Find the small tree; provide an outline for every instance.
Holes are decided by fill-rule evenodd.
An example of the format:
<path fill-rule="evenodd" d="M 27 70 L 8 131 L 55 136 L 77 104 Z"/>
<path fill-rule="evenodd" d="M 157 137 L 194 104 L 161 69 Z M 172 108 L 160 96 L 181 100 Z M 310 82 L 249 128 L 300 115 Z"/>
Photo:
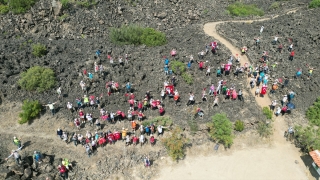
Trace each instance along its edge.
<path fill-rule="evenodd" d="M 266 138 L 271 136 L 273 132 L 272 127 L 270 123 L 262 122 L 264 121 L 259 121 L 257 128 L 257 130 L 258 134 L 262 137 L 266 137 Z"/>
<path fill-rule="evenodd" d="M 164 145 L 168 152 L 169 156 L 171 156 L 173 160 L 175 160 L 182 159 L 185 155 L 185 151 L 186 145 L 189 141 L 182 133 L 182 132 L 181 128 L 177 127 L 174 129 L 173 129 L 172 133 L 169 137 L 165 138 L 164 137 L 161 141 Z"/>
<path fill-rule="evenodd" d="M 244 125 L 243 121 L 239 120 L 236 121 L 234 126 L 236 126 L 234 128 L 235 130 L 240 132 L 244 130 Z"/>
<path fill-rule="evenodd" d="M 233 142 L 233 140 L 234 136 L 232 132 L 233 130 L 232 124 L 225 114 L 220 114 L 218 113 L 211 117 L 212 118 L 212 122 L 208 123 L 207 125 L 209 129 L 209 136 L 214 140 L 223 143 L 225 147 L 230 147 L 230 146 Z"/>
<path fill-rule="evenodd" d="M 32 54 L 37 57 L 41 57 L 45 55 L 46 55 L 47 51 L 46 47 L 43 45 L 39 43 L 35 44 L 33 44 L 32 47 Z"/>
<path fill-rule="evenodd" d="M 268 107 L 263 107 L 263 113 L 267 118 L 268 119 L 272 119 L 273 113 Z"/>
<path fill-rule="evenodd" d="M 311 123 L 315 125 L 320 126 L 320 98 L 319 96 L 312 106 L 309 107 L 306 113 L 306 116 Z"/>
<path fill-rule="evenodd" d="M 24 100 L 22 107 L 22 111 L 23 110 L 19 115 L 20 119 L 21 118 L 18 122 L 19 124 L 23 124 L 27 122 L 33 118 L 34 118 L 40 113 L 41 109 L 41 103 L 40 105 L 38 101 L 27 100 Z"/>
<path fill-rule="evenodd" d="M 43 92 L 44 91 L 52 88 L 55 86 L 56 82 L 55 76 L 53 70 L 52 70 L 48 68 L 44 68 L 39 66 L 35 66 L 27 70 L 27 72 L 23 72 L 20 76 L 21 77 L 19 81 L 18 82 L 19 85 L 24 89 L 31 91 L 35 90 L 39 92 Z"/>
<path fill-rule="evenodd" d="M 313 149 L 319 149 L 320 147 L 320 128 L 316 128 L 312 126 L 303 127 L 301 126 L 296 126 L 295 129 L 295 135 L 297 138 L 298 144 L 299 144 L 301 149 L 306 152 L 310 152 Z"/>

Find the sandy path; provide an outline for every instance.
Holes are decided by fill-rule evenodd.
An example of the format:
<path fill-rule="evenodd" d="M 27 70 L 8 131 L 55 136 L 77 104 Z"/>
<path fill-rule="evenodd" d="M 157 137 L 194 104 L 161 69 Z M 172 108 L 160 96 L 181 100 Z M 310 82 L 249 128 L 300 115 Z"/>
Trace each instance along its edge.
<path fill-rule="evenodd" d="M 295 179 L 308 179 L 309 174 L 300 157 L 299 150 L 289 143 L 283 138 L 283 132 L 288 128 L 288 124 L 283 117 L 278 116 L 272 124 L 275 130 L 272 139 L 272 143 L 271 147 L 254 148 L 250 149 L 248 148 L 237 151 L 235 151 L 230 155 L 221 154 L 217 155 L 210 155 L 206 157 L 188 157 L 178 165 L 169 166 L 166 168 L 162 169 L 160 175 L 161 179 L 209 179 L 213 178 L 218 179 Z M 246 20 L 242 21 L 225 21 L 208 23 L 204 25 L 204 32 L 226 46 L 230 50 L 232 54 L 241 54 L 240 47 L 235 47 L 227 40 L 218 34 L 216 30 L 216 26 L 222 23 L 231 22 L 243 22 L 252 23 L 252 20 Z M 267 96 L 262 97 L 255 97 L 257 104 L 261 107 L 265 107 L 270 105 L 272 100 Z M 247 56 L 241 56 L 241 64 L 250 63 Z M 298 9 L 293 9 L 285 14 L 294 13 Z M 265 21 L 271 18 L 265 18 L 254 21 Z M 251 90 L 252 95 L 254 96 L 254 90 Z M 278 17 L 277 15 L 272 18 Z"/>

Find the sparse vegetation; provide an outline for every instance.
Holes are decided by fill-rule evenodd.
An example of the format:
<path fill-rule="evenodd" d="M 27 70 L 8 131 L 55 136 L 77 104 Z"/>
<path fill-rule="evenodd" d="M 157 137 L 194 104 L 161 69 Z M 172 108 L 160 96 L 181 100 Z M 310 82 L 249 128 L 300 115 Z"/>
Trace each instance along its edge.
<path fill-rule="evenodd" d="M 148 46 L 160 46 L 165 44 L 166 43 L 166 39 L 165 34 L 159 31 L 157 31 L 151 28 L 146 28 L 136 25 L 130 25 L 126 26 L 123 26 L 119 28 L 111 28 L 110 36 L 111 40 L 114 44 L 123 45 L 130 44 L 139 45 L 144 44 Z"/>
<path fill-rule="evenodd" d="M 10 12 L 8 11 L 12 11 L 15 14 L 25 13 L 27 11 L 34 5 L 37 0 L 0 0 L 0 14 L 4 14 Z"/>
<path fill-rule="evenodd" d="M 308 118 L 309 122 L 317 126 L 320 126 L 320 98 L 319 96 L 315 102 L 314 102 L 312 106 L 309 107 L 306 113 L 306 117 Z"/>
<path fill-rule="evenodd" d="M 199 127 L 197 123 L 193 117 L 188 121 L 188 124 L 190 128 L 191 134 L 194 135 L 199 129 Z"/>
<path fill-rule="evenodd" d="M 32 47 L 32 54 L 37 57 L 41 57 L 45 55 L 46 55 L 47 51 L 46 47 L 44 47 L 46 46 L 39 43 L 35 44 L 33 44 Z"/>
<path fill-rule="evenodd" d="M 63 14 L 63 15 L 58 17 L 59 21 L 62 21 L 66 19 L 69 15 L 67 14 Z"/>
<path fill-rule="evenodd" d="M 193 78 L 192 77 L 189 73 L 183 72 L 185 73 L 181 73 L 183 74 L 181 75 L 185 82 L 190 85 L 193 83 Z"/>
<path fill-rule="evenodd" d="M 309 152 L 312 150 L 319 149 L 320 147 L 320 128 L 315 127 L 311 126 L 304 127 L 300 126 L 296 126 L 295 129 L 295 135 L 297 143 L 303 151 L 308 152 Z"/>
<path fill-rule="evenodd" d="M 309 4 L 309 8 L 315 8 L 320 7 L 320 0 L 312 0 Z"/>
<path fill-rule="evenodd" d="M 272 127 L 270 123 L 262 122 L 264 121 L 259 121 L 258 125 L 257 126 L 257 130 L 258 134 L 262 137 L 266 137 L 267 138 L 271 136 L 273 132 Z"/>
<path fill-rule="evenodd" d="M 53 70 L 46 68 L 38 66 L 35 66 L 27 70 L 27 72 L 23 72 L 20 76 L 21 77 L 18 83 L 22 88 L 29 91 L 33 91 L 35 90 L 39 92 L 43 92 L 44 91 L 52 88 L 55 86 L 56 82 L 55 76 Z"/>
<path fill-rule="evenodd" d="M 240 132 L 244 130 L 244 122 L 240 120 L 239 120 L 235 121 L 234 130 L 235 128 L 235 130 Z"/>
<path fill-rule="evenodd" d="M 179 61 L 174 60 L 176 61 L 171 61 L 170 66 L 172 70 L 175 74 L 181 75 L 181 74 L 185 73 L 186 69 L 186 66 L 183 62 Z"/>
<path fill-rule="evenodd" d="M 273 2 L 269 8 L 269 9 L 274 10 L 279 8 L 280 7 L 280 3 L 278 2 Z"/>
<path fill-rule="evenodd" d="M 150 120 L 144 121 L 141 123 L 145 126 L 152 124 L 160 125 L 168 127 L 172 125 L 173 123 L 172 119 L 170 117 L 166 116 L 160 116 L 156 117 Z"/>
<path fill-rule="evenodd" d="M 83 0 L 81 1 L 77 1 L 77 5 L 78 5 L 82 7 L 89 8 L 97 4 L 98 3 L 94 0 Z"/>
<path fill-rule="evenodd" d="M 263 112 L 264 116 L 265 115 L 267 119 L 272 119 L 273 113 L 268 107 L 263 107 L 262 111 L 263 109 Z"/>
<path fill-rule="evenodd" d="M 212 122 L 209 122 L 207 125 L 209 129 L 209 135 L 213 140 L 218 142 L 224 144 L 225 147 L 230 147 L 233 142 L 233 140 L 234 136 L 232 132 L 233 130 L 232 124 L 225 114 L 220 114 L 218 113 L 211 117 L 212 118 Z"/>
<path fill-rule="evenodd" d="M 69 0 L 60 0 L 61 3 L 63 8 L 67 8 L 69 5 Z"/>
<path fill-rule="evenodd" d="M 264 15 L 264 11 L 263 10 L 256 7 L 256 5 L 252 4 L 247 5 L 240 2 L 236 2 L 232 4 L 230 4 L 227 8 L 228 11 L 231 15 L 236 16 L 249 16 L 251 15 L 262 16 Z"/>
<path fill-rule="evenodd" d="M 33 118 L 34 118 L 40 113 L 41 109 L 41 104 L 37 101 L 28 100 L 24 100 L 22 107 L 22 111 L 23 110 L 19 115 L 20 119 L 21 118 L 18 122 L 19 124 L 23 124 L 27 122 Z"/>
<path fill-rule="evenodd" d="M 186 145 L 189 141 L 182 133 L 182 132 L 181 128 L 177 127 L 171 131 L 172 133 L 171 135 L 165 138 L 161 139 L 161 141 L 164 145 L 168 152 L 169 156 L 171 156 L 172 159 L 175 160 L 183 159 L 185 155 L 185 151 Z"/>

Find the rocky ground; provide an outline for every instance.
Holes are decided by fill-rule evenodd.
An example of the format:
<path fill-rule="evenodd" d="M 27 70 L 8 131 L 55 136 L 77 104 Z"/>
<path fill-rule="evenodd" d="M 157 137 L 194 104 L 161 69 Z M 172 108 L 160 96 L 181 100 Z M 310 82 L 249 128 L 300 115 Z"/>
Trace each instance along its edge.
<path fill-rule="evenodd" d="M 72 144 L 66 145 L 55 137 L 55 131 L 59 126 L 70 132 L 75 132 L 74 128 L 69 125 L 76 113 L 71 114 L 64 108 L 68 101 L 75 103 L 75 98 L 84 96 L 79 87 L 80 80 L 84 80 L 91 86 L 87 94 L 99 96 L 103 93 L 103 102 L 108 111 L 127 110 L 128 106 L 123 90 L 118 94 L 106 96 L 105 83 L 111 80 L 117 81 L 122 85 L 129 81 L 134 84 L 135 97 L 142 98 L 147 90 L 151 90 L 154 97 L 159 98 L 163 82 L 166 78 L 163 71 L 163 56 L 168 56 L 171 49 L 177 48 L 179 56 L 178 60 L 187 63 L 189 54 L 193 54 L 195 58 L 197 53 L 204 49 L 204 44 L 213 40 L 202 32 L 202 26 L 204 22 L 234 19 L 223 10 L 231 2 L 206 0 L 194 1 L 169 0 L 161 1 L 98 1 L 97 5 L 90 9 L 81 8 L 73 5 L 66 9 L 61 8 L 58 2 L 55 8 L 50 1 L 40 0 L 30 11 L 23 15 L 15 15 L 9 14 L 0 16 L 0 75 L 1 83 L 0 94 L 2 127 L 1 134 L 1 159 L 5 158 L 13 146 L 10 141 L 14 135 L 22 136 L 23 142 L 28 143 L 22 154 L 25 161 L 24 168 L 15 167 L 13 160 L 9 163 L 1 162 L 1 170 L 0 177 L 12 179 L 42 179 L 47 175 L 59 180 L 55 168 L 58 163 L 58 159 L 67 156 L 76 164 L 74 172 L 70 173 L 71 179 L 102 179 L 106 178 L 145 179 L 153 179 L 151 174 L 157 171 L 157 160 L 161 157 L 167 157 L 165 149 L 159 144 L 154 148 L 138 148 L 130 147 L 125 149 L 123 143 L 117 143 L 113 147 L 108 146 L 90 159 L 85 156 L 83 149 Z M 188 92 L 193 91 L 196 96 L 196 106 L 202 108 L 205 113 L 205 118 L 196 120 L 202 129 L 202 125 L 210 120 L 210 116 L 216 113 L 226 113 L 231 121 L 242 120 L 246 122 L 247 129 L 251 128 L 257 121 L 264 118 L 257 106 L 253 97 L 248 93 L 245 78 L 236 79 L 233 75 L 223 78 L 235 86 L 244 90 L 244 102 L 236 101 L 222 101 L 219 108 L 211 108 L 212 100 L 201 104 L 201 89 L 210 87 L 211 83 L 217 84 L 218 79 L 214 74 L 207 78 L 194 63 L 189 72 L 194 79 L 194 83 L 190 86 L 183 81 L 182 77 L 178 76 L 177 88 L 181 95 L 181 102 L 178 106 L 166 99 L 164 103 L 167 115 L 173 119 L 175 125 L 183 127 L 187 132 L 189 128 L 188 121 L 194 107 L 185 107 L 188 97 Z M 156 28 L 166 33 L 169 44 L 160 47 L 152 48 L 141 46 L 115 46 L 109 40 L 109 28 L 132 23 Z M 57 87 L 61 87 L 65 98 L 58 100 L 54 89 L 44 93 L 26 92 L 17 85 L 20 73 L 35 65 L 50 67 L 55 71 L 58 82 Z M 25 99 L 34 99 L 44 103 L 58 101 L 57 107 L 57 115 L 53 118 L 43 111 L 40 119 L 36 119 L 28 125 L 17 125 L 17 114 L 21 107 L 21 102 Z M 252 29 L 252 25 L 258 30 L 261 24 L 226 25 L 222 26 L 220 31 L 226 36 L 232 37 L 232 42 L 240 46 L 245 42 L 248 47 L 252 38 L 250 32 L 237 39 L 236 34 L 242 29 Z M 298 13 L 274 20 L 267 23 L 283 26 L 282 31 L 288 33 L 298 33 L 285 27 L 288 20 L 291 26 L 297 26 L 301 22 L 307 28 L 308 22 L 302 19 L 314 11 L 301 11 L 302 15 Z M 106 76 L 95 75 L 94 82 L 90 83 L 82 74 L 83 70 L 93 71 L 93 63 L 97 60 L 93 53 L 98 49 L 102 50 L 101 63 L 106 67 Z M 291 81 L 292 87 L 298 81 L 301 88 L 301 94 L 297 89 L 297 101 L 302 101 L 303 97 L 316 98 L 306 91 L 317 92 L 316 73 L 310 82 L 304 79 Z M 293 63 L 298 63 L 299 57 L 303 57 L 304 49 L 308 50 L 310 59 L 314 59 L 317 39 L 313 39 L 317 31 L 310 29 L 308 35 L 296 42 L 315 42 L 305 49 L 301 46 Z M 205 58 L 215 68 L 227 59 L 231 52 L 221 44 L 217 55 L 208 54 Z M 265 1 L 258 4 L 270 15 L 279 13 L 283 10 L 303 5 L 304 1 L 281 2 L 280 9 L 272 11 L 267 10 L 273 1 Z M 31 167 L 31 155 L 34 150 L 39 150 L 50 157 L 37 170 Z M 117 57 L 126 53 L 130 54 L 129 65 L 121 66 L 117 64 L 111 66 L 106 57 L 107 52 Z M 46 45 L 49 54 L 40 58 L 35 58 L 31 53 L 31 46 L 34 42 Z M 155 163 L 151 171 L 146 171 L 142 166 L 142 157 L 145 153 L 149 155 Z M 192 136 L 192 145 L 210 142 L 205 135 L 201 133 L 197 136 Z M 130 124 L 117 124 L 115 125 L 106 125 L 103 130 L 119 129 Z M 158 116 L 158 112 L 149 110 L 145 112 L 147 119 Z M 273 35 L 271 29 L 264 23 L 266 28 L 264 34 Z M 280 63 L 277 68 L 289 69 L 285 63 Z M 81 132 L 88 130 L 93 131 L 92 127 L 85 127 Z M 266 47 L 275 48 L 268 45 L 268 41 L 263 42 Z M 283 52 L 282 62 L 287 61 Z M 305 32 L 299 26 L 299 33 Z M 92 112 L 97 117 L 99 111 Z M 306 108 L 307 103 L 299 112 Z M 288 75 L 291 71 L 283 72 Z M 132 173 L 133 169 L 137 172 Z"/>

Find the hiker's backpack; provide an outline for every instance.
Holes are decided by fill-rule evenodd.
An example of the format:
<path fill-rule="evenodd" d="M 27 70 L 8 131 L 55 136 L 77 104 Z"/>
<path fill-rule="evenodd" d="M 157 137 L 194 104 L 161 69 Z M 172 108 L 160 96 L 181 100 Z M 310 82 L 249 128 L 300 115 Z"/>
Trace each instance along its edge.
<path fill-rule="evenodd" d="M 127 90 L 128 89 L 132 88 L 131 87 L 131 86 L 128 82 L 126 85 Z"/>
<path fill-rule="evenodd" d="M 221 70 L 219 68 L 217 71 L 217 75 L 221 75 Z"/>
<path fill-rule="evenodd" d="M 37 152 L 34 157 L 34 158 L 38 163 L 41 159 L 41 155 L 40 152 Z"/>

